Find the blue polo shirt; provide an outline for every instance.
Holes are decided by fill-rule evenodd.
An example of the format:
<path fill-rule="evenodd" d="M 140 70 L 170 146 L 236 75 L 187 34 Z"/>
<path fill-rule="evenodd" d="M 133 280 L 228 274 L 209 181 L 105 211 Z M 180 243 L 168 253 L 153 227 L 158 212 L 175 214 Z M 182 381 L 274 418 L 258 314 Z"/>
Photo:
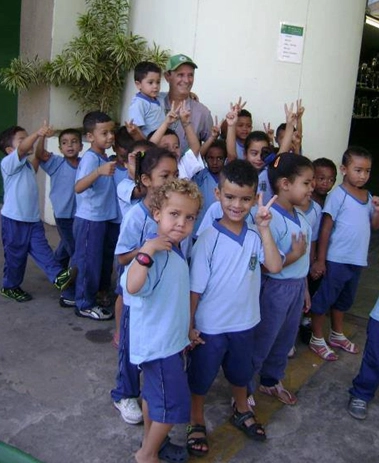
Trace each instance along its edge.
<path fill-rule="evenodd" d="M 165 120 L 165 114 L 163 106 L 160 100 L 156 98 L 152 98 L 140 92 L 133 97 L 129 107 L 128 114 L 129 120 L 133 120 L 134 124 L 141 128 L 143 134 L 147 137 L 151 132 L 156 130 Z"/>
<path fill-rule="evenodd" d="M 75 216 L 76 208 L 75 192 L 74 190 L 77 171 L 77 168 L 68 162 L 66 158 L 52 153 L 47 161 L 40 161 L 40 167 L 50 176 L 51 186 L 49 195 L 56 218 L 72 218 Z"/>
<path fill-rule="evenodd" d="M 115 182 L 112 176 L 99 176 L 92 185 L 80 194 L 76 194 L 77 210 L 75 216 L 92 221 L 110 221 L 117 218 L 117 203 Z M 85 177 L 102 165 L 109 161 L 107 157 L 103 157 L 91 149 L 86 151 L 82 158 L 77 171 L 76 182 Z"/>
<path fill-rule="evenodd" d="M 4 216 L 17 221 L 30 222 L 38 222 L 40 219 L 38 189 L 36 179 L 36 173 L 32 164 L 28 161 L 27 157 L 23 157 L 20 161 L 17 149 L 5 156 L 1 162 L 1 172 L 3 177 L 4 189 L 4 204 L 0 213 Z"/>

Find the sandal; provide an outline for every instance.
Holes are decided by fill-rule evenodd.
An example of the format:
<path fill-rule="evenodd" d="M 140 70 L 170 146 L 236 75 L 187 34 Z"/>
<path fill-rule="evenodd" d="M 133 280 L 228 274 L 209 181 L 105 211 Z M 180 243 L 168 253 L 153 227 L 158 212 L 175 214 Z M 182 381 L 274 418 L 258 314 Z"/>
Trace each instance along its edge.
<path fill-rule="evenodd" d="M 324 360 L 329 361 L 334 361 L 338 360 L 338 355 L 331 349 L 329 347 L 325 342 L 321 345 L 313 343 L 311 338 L 311 340 L 309 344 L 309 349 L 311 350 L 317 355 Z"/>
<path fill-rule="evenodd" d="M 194 425 L 187 425 L 187 450 L 189 454 L 199 457 L 204 456 L 209 452 L 208 442 L 206 436 L 207 433 L 205 425 L 196 424 Z M 200 433 L 204 434 L 204 437 L 189 437 L 194 433 Z M 203 449 L 205 445 L 206 449 Z"/>
<path fill-rule="evenodd" d="M 229 421 L 240 430 L 244 432 L 246 436 L 254 440 L 258 441 L 262 441 L 266 440 L 266 436 L 265 431 L 263 425 L 257 422 L 255 418 L 255 414 L 251 411 L 243 412 L 239 412 L 235 407 L 233 414 Z M 253 422 L 250 425 L 246 424 L 250 420 Z"/>
<path fill-rule="evenodd" d="M 295 405 L 297 401 L 297 397 L 292 393 L 284 388 L 281 382 L 279 382 L 275 385 L 270 387 L 268 386 L 260 385 L 258 389 L 261 393 L 274 397 L 278 398 L 278 400 L 287 405 Z"/>
<path fill-rule="evenodd" d="M 343 335 L 339 335 L 338 337 L 330 336 L 328 341 L 329 345 L 333 347 L 340 348 L 345 351 L 352 354 L 356 354 L 360 352 L 359 351 L 358 347 Z"/>
<path fill-rule="evenodd" d="M 184 463 L 188 461 L 189 456 L 187 451 L 185 447 L 174 444 L 170 442 L 170 437 L 166 436 L 166 437 L 162 444 L 158 453 L 159 459 L 166 461 L 170 463 Z"/>

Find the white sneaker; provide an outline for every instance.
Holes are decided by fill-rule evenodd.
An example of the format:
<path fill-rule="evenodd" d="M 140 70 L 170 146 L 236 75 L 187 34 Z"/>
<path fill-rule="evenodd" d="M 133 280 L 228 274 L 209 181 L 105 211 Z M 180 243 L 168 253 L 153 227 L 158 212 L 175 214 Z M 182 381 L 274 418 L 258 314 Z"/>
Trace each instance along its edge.
<path fill-rule="evenodd" d="M 129 398 L 125 399 L 121 399 L 119 402 L 114 402 L 114 406 L 119 410 L 124 421 L 129 424 L 140 424 L 143 420 L 143 416 L 142 411 L 140 407 L 136 398 Z"/>

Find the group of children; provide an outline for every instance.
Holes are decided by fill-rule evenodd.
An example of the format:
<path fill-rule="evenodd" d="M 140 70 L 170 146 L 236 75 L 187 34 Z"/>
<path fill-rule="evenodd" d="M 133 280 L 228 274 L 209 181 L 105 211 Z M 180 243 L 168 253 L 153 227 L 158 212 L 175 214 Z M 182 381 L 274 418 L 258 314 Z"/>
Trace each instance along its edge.
<path fill-rule="evenodd" d="M 311 314 L 310 349 L 326 361 L 339 359 L 332 347 L 356 354 L 359 348 L 343 335 L 343 316 L 353 303 L 361 269 L 366 265 L 371 226 L 379 229 L 379 200 L 363 189 L 370 176 L 371 156 L 364 148 L 350 147 L 343 155 L 341 170 L 344 181 L 330 193 L 338 174 L 333 162 L 323 157 L 313 162 L 301 154 L 303 106 L 285 106 L 286 123 L 279 127 L 275 138 L 269 124 L 265 131 L 252 131 L 252 117 L 240 100 L 229 109 L 224 124 L 211 126 L 208 137 L 202 144 L 193 127 L 192 114 L 186 102 L 172 102 L 166 112 L 159 96 L 161 71 L 155 64 L 143 62 L 136 67 L 135 78 L 139 92 L 130 105 L 130 122 L 116 131 L 111 117 L 97 110 L 86 115 L 83 122 L 84 132 L 91 146 L 78 162 L 82 144 L 81 133 L 71 128 L 60 133 L 58 141 L 63 157 L 44 151 L 44 139 L 51 134 L 47 123 L 29 137 L 21 127 L 14 127 L 0 134 L 0 147 L 6 155 L 1 164 L 6 197 L 2 211 L 2 231 L 5 259 L 2 295 L 22 303 L 32 297 L 21 288 L 28 252 L 61 291 L 60 305 L 74 308 L 76 315 L 102 321 L 114 317 L 108 300 L 115 254 L 117 258 L 116 334 L 113 341 L 119 348 L 118 374 L 112 400 L 126 422 L 134 424 L 144 421 L 144 439 L 136 455 L 137 462 L 185 461 L 189 453 L 200 457 L 209 453 L 204 412 L 205 398 L 221 367 L 232 389 L 233 401 L 232 424 L 254 440 L 263 441 L 267 435 L 252 410 L 254 389 L 294 406 L 298 398 L 281 383 L 302 320 L 303 311 Z M 360 420 L 367 415 L 367 405 L 379 384 L 377 334 L 378 302 L 371 315 L 363 364 L 350 392 L 349 413 Z M 38 164 L 51 178 L 51 200 L 61 241 L 54 255 L 47 243 L 38 211 L 38 195 L 35 174 Z M 188 423 L 186 449 L 173 444 L 168 435 L 173 424 Z M 332 328 L 327 343 L 323 336 L 324 316 L 330 308 Z M 180 55 L 171 58 L 170 64 L 196 66 L 190 58 Z M 112 146 L 117 156 L 111 160 L 105 152 Z M 34 158 L 27 158 L 38 139 Z M 182 138 L 190 149 L 182 153 Z M 137 400 L 142 395 L 142 414 Z M 280 148 L 273 148 L 274 137 Z M 144 383 L 140 392 L 140 373 Z M 181 126 L 181 138 L 175 131 Z"/>

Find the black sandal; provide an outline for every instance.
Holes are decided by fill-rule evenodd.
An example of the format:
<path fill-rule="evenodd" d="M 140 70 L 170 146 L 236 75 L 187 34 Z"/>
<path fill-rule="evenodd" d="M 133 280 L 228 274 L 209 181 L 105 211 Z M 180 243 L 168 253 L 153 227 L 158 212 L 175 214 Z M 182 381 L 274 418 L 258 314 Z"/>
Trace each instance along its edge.
<path fill-rule="evenodd" d="M 183 463 L 187 462 L 189 457 L 186 448 L 178 445 L 174 444 L 170 441 L 170 437 L 167 436 L 161 445 L 158 455 L 159 459 L 166 461 L 170 463 Z"/>
<path fill-rule="evenodd" d="M 206 437 L 207 431 L 206 433 L 206 428 L 204 425 L 197 424 L 193 425 L 187 425 L 187 449 L 188 453 L 194 456 L 201 457 L 206 455 L 209 451 L 208 442 Z M 203 433 L 205 437 L 189 437 L 194 433 Z M 206 446 L 207 448 L 203 450 L 202 446 Z M 202 448 L 195 448 L 200 447 Z"/>
<path fill-rule="evenodd" d="M 266 440 L 266 436 L 264 428 L 262 424 L 256 422 L 255 415 L 252 411 L 249 411 L 241 413 L 235 407 L 233 415 L 230 419 L 231 423 L 246 434 L 246 436 L 252 439 L 257 441 L 261 441 L 261 442 Z M 255 422 L 247 427 L 246 423 L 250 418 Z"/>

